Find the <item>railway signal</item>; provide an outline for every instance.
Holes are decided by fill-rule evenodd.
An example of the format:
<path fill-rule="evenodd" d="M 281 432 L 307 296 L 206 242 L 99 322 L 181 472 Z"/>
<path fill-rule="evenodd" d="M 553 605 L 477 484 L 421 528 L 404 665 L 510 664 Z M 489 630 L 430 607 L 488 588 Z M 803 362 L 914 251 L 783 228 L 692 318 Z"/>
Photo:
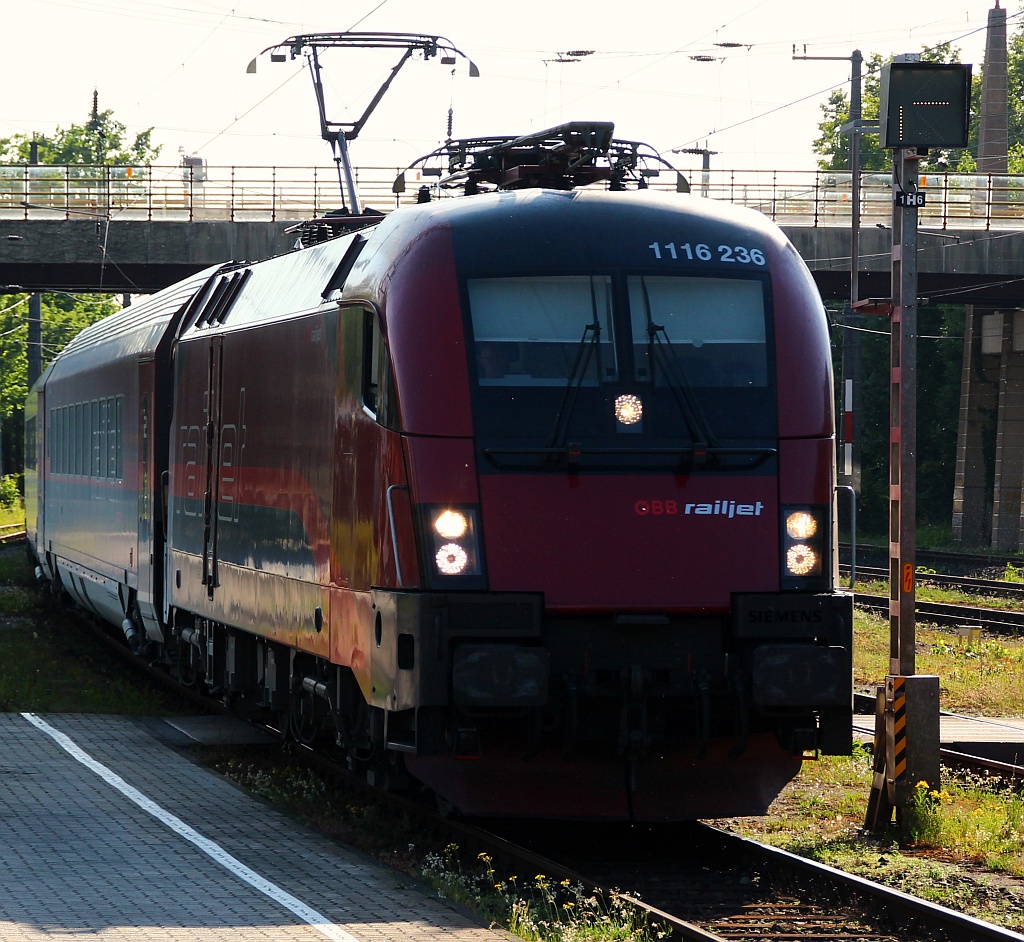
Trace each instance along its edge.
<path fill-rule="evenodd" d="M 884 686 L 878 689 L 875 742 L 875 771 L 865 824 L 876 832 L 887 828 L 895 809 L 898 823 L 908 825 L 914 812 L 913 793 L 922 780 L 933 790 L 939 787 L 939 682 L 936 676 L 915 674 L 916 436 L 917 254 L 918 210 L 924 199 L 917 189 L 918 163 L 930 147 L 963 147 L 967 139 L 971 66 L 921 62 L 919 56 L 906 54 L 883 68 L 881 86 L 880 133 L 882 146 L 893 150 L 892 297 L 888 310 L 891 320 L 890 397 L 890 668 Z"/>

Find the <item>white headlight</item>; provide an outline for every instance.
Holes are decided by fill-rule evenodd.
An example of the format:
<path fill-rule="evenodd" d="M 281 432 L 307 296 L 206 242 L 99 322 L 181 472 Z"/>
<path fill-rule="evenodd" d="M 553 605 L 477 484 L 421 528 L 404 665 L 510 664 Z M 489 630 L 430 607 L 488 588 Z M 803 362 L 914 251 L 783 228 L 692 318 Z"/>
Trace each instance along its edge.
<path fill-rule="evenodd" d="M 624 394 L 617 397 L 614 404 L 615 418 L 624 425 L 632 425 L 637 423 L 642 419 L 643 411 L 642 401 L 637 396 L 630 394 Z"/>
<path fill-rule="evenodd" d="M 457 543 L 449 542 L 439 548 L 434 558 L 439 572 L 445 575 L 458 575 L 465 570 L 469 560 L 466 550 Z"/>
<path fill-rule="evenodd" d="M 461 513 L 451 510 L 444 510 L 434 521 L 434 527 L 437 533 L 446 540 L 453 540 L 461 538 L 466 532 L 468 524 L 465 516 Z"/>
<path fill-rule="evenodd" d="M 818 567 L 818 556 L 811 547 L 805 544 L 796 544 L 788 548 L 786 555 L 786 567 L 789 573 L 798 576 L 805 576 L 811 573 Z"/>
<path fill-rule="evenodd" d="M 804 511 L 797 511 L 787 516 L 786 527 L 788 535 L 794 539 L 805 540 L 809 539 L 815 535 L 818 529 L 818 522 L 811 513 Z"/>

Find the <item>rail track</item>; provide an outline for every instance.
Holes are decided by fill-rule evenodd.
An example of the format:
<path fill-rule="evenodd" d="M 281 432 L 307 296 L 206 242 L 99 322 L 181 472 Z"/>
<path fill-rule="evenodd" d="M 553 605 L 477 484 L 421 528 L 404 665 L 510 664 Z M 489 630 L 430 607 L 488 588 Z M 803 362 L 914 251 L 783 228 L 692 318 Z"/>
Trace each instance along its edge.
<path fill-rule="evenodd" d="M 566 878 L 582 873 L 606 894 L 616 894 L 609 887 L 630 886 L 634 893 L 618 895 L 645 909 L 652 921 L 659 921 L 679 938 L 690 940 L 772 940 L 829 939 L 927 942 L 931 940 L 1018 940 L 1024 937 L 882 886 L 707 825 L 687 827 L 601 831 L 592 839 L 573 839 L 573 833 L 553 829 L 536 843 L 559 847 L 558 859 L 572 864 Z"/>
<path fill-rule="evenodd" d="M 17 542 L 26 538 L 26 532 L 23 524 L 11 524 L 9 525 L 0 525 L 0 545 Z"/>
<path fill-rule="evenodd" d="M 969 574 L 996 568 L 1005 569 L 1007 565 L 1024 568 L 1024 554 L 959 553 L 955 552 L 924 550 L 919 550 L 915 553 L 916 565 L 942 569 L 952 574 Z M 857 566 L 858 576 L 864 565 L 881 565 L 888 557 L 888 549 L 885 547 L 857 544 Z M 851 549 L 849 544 L 840 544 L 840 556 L 841 564 L 848 564 Z"/>
<path fill-rule="evenodd" d="M 856 939 L 865 942 L 921 942 L 959 940 L 1024 940 L 1024 936 L 749 840 L 706 826 L 659 828 L 589 828 L 515 823 L 510 839 L 501 835 L 507 825 L 487 829 L 441 816 L 435 808 L 399 795 L 385 795 L 352 776 L 340 760 L 298 747 L 295 751 L 326 774 L 343 779 L 351 787 L 373 791 L 376 800 L 385 801 L 404 820 L 414 820 L 439 835 L 443 843 L 458 843 L 469 865 L 482 852 L 492 859 L 500 880 L 510 874 L 544 874 L 554 886 L 566 881 L 619 906 L 634 907 L 676 939 L 709 941 L 744 940 Z M 119 638 L 70 612 L 69 617 L 91 627 L 136 668 L 143 666 Z M 223 709 L 217 701 L 195 698 L 209 710 Z M 150 670 L 150 676 L 166 681 L 166 674 Z"/>
<path fill-rule="evenodd" d="M 935 624 L 950 627 L 980 626 L 984 630 L 1001 635 L 1015 637 L 1024 633 L 1024 611 L 996 609 L 970 605 L 951 604 L 917 601 L 916 612 L 920 619 Z M 870 610 L 884 613 L 889 611 L 889 597 L 859 593 L 855 593 L 855 603 Z"/>
<path fill-rule="evenodd" d="M 1014 636 L 1024 632 L 1024 584 L 994 579 L 926 572 L 920 572 L 917 576 L 918 585 L 927 584 L 961 590 L 972 595 L 1017 601 L 1021 608 L 999 608 L 961 603 L 942 603 L 917 599 L 916 612 L 921 619 L 945 626 L 960 627 L 974 624 L 993 633 Z M 864 607 L 875 611 L 888 612 L 889 602 L 888 596 L 855 591 L 855 601 Z M 856 572 L 857 583 L 877 581 L 886 582 L 891 578 L 887 568 L 858 566 Z M 849 575 L 849 568 L 841 565 L 840 572 Z"/>
<path fill-rule="evenodd" d="M 985 578 L 918 571 L 916 582 L 964 590 L 969 593 L 1024 600 L 1024 583 Z M 887 568 L 862 566 L 858 565 L 856 572 L 857 582 L 888 581 L 891 576 Z M 851 570 L 848 566 L 840 565 L 840 574 L 848 576 Z"/>

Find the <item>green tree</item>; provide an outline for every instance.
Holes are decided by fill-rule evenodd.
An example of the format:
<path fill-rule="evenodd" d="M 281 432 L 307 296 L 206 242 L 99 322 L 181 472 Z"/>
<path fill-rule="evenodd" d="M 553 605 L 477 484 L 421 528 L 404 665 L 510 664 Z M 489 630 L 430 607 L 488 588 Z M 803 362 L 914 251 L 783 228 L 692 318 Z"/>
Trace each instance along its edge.
<path fill-rule="evenodd" d="M 0 303 L 0 368 L 0 443 L 4 473 L 20 471 L 23 466 L 23 411 L 27 392 L 27 347 L 29 294 L 5 295 Z M 64 294 L 44 294 L 41 300 L 42 363 L 44 367 L 86 326 L 120 309 L 118 298 L 107 295 L 75 296 Z"/>
<path fill-rule="evenodd" d="M 114 118 L 111 110 L 99 111 L 97 95 L 94 91 L 92 112 L 84 125 L 73 124 L 67 129 L 58 128 L 52 136 L 20 134 L 0 139 L 0 163 L 28 163 L 34 141 L 41 164 L 138 165 L 153 162 L 161 149 L 152 145 L 150 128 L 129 140 L 125 125 Z M 0 455 L 4 472 L 23 468 L 23 407 L 27 392 L 27 364 L 28 294 L 0 296 Z M 83 328 L 120 308 L 117 299 L 107 295 L 81 297 L 64 294 L 43 294 L 42 299 L 42 361 L 44 366 Z"/>
<path fill-rule="evenodd" d="M 818 126 L 819 134 L 812 144 L 820 170 L 848 170 L 850 165 L 850 136 L 841 132 L 841 127 L 850 120 L 850 103 L 847 91 L 836 88 L 821 107 L 824 117 Z M 876 53 L 868 57 L 864 63 L 862 97 L 862 119 L 877 120 L 879 116 L 881 70 L 887 59 Z M 861 134 L 861 168 L 866 171 L 886 171 L 892 168 L 891 153 L 880 148 L 878 134 Z M 923 164 L 922 169 L 942 170 L 947 167 L 956 168 L 962 154 L 961 150 L 935 150 Z M 945 63 L 959 62 L 959 51 L 947 43 L 921 51 L 922 61 Z M 980 77 L 973 78 L 972 98 L 980 101 Z M 976 149 L 977 129 L 974 125 L 971 138 Z M 978 107 L 972 107 L 972 114 L 976 114 Z"/>
<path fill-rule="evenodd" d="M 93 108 L 86 124 L 73 124 L 67 129 L 58 127 L 52 136 L 41 134 L 28 135 L 18 134 L 8 138 L 0 138 L 0 163 L 21 164 L 30 162 L 33 141 L 38 151 L 38 162 L 44 164 L 139 165 L 153 162 L 158 156 L 161 148 L 152 144 L 152 127 L 129 139 L 125 125 L 114 118 L 112 110 L 99 111 L 95 92 Z"/>
<path fill-rule="evenodd" d="M 919 442 L 917 469 L 917 522 L 943 528 L 950 526 L 955 463 L 965 309 L 959 305 L 923 305 L 918 312 L 917 437 Z M 887 329 L 866 324 L 861 335 L 862 351 L 860 434 L 862 492 L 858 501 L 858 524 L 863 534 L 878 535 L 887 533 L 889 510 L 889 448 L 890 338 Z M 842 327 L 834 328 L 834 358 L 838 364 Z"/>

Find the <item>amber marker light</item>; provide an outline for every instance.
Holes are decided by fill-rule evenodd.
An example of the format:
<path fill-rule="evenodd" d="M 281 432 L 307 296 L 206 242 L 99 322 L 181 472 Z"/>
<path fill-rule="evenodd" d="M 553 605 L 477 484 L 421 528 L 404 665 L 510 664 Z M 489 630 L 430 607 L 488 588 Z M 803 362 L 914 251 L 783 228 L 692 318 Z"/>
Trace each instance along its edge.
<path fill-rule="evenodd" d="M 434 520 L 434 528 L 441 537 L 447 540 L 453 540 L 461 538 L 466 532 L 468 526 L 466 518 L 463 514 L 452 510 L 445 510 Z"/>
<path fill-rule="evenodd" d="M 624 425 L 634 425 L 642 419 L 643 411 L 642 401 L 637 396 L 630 394 L 621 394 L 615 400 L 614 411 L 617 421 Z"/>

